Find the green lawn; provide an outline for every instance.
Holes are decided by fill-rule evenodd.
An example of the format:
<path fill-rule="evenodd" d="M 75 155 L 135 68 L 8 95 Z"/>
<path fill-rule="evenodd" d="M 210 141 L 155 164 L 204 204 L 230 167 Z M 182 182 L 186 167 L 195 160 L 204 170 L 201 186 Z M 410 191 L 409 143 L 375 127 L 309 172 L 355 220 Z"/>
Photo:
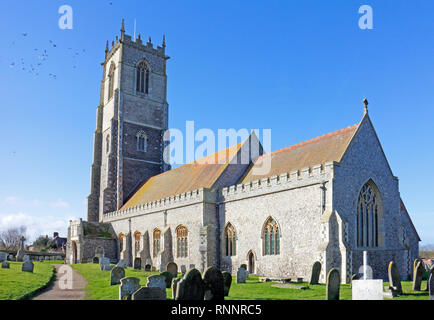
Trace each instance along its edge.
<path fill-rule="evenodd" d="M 49 284 L 54 278 L 55 270 L 53 266 L 48 262 L 34 262 L 34 273 L 21 272 L 22 262 L 10 262 L 10 269 L 2 269 L 0 266 L 0 300 L 12 300 L 29 299 L 42 288 Z"/>
<path fill-rule="evenodd" d="M 259 282 L 259 276 L 250 276 L 246 284 L 236 284 L 234 276 L 229 295 L 226 299 L 229 300 L 325 300 L 326 286 L 323 284 L 309 286 L 306 282 L 299 285 L 308 286 L 310 287 L 305 290 L 276 288 L 270 286 L 274 283 L 263 283 Z M 86 278 L 88 285 L 86 288 L 86 299 L 93 300 L 117 300 L 119 292 L 119 285 L 110 286 L 110 271 L 100 271 L 98 264 L 78 264 L 71 266 Z M 411 281 L 402 281 L 404 295 L 393 300 L 415 300 L 420 299 L 429 300 L 428 292 L 412 292 L 411 288 L 412 284 Z M 145 272 L 144 270 L 136 271 L 131 268 L 126 268 L 126 276 L 131 276 L 139 278 L 141 286 L 145 286 L 147 282 L 147 276 L 155 274 L 159 274 L 159 272 Z M 351 300 L 352 295 L 350 285 L 341 285 L 341 300 Z M 171 290 L 167 288 L 167 298 L 172 299 Z M 422 288 L 425 288 L 426 281 L 423 281 Z M 384 287 L 388 286 L 388 283 L 384 283 Z"/>

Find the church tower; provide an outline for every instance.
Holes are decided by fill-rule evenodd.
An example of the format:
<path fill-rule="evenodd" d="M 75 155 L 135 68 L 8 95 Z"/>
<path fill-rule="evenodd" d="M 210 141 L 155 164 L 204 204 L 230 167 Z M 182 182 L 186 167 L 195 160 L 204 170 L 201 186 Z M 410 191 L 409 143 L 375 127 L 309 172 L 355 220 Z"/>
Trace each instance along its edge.
<path fill-rule="evenodd" d="M 110 46 L 107 41 L 101 86 L 100 103 L 97 109 L 97 120 L 94 138 L 93 163 L 91 169 L 91 191 L 88 197 L 88 221 L 93 222 L 101 221 L 103 213 L 118 210 L 141 183 L 151 177 L 169 169 L 163 160 L 164 143 L 163 134 L 168 128 L 168 115 L 166 62 L 169 58 L 165 53 L 165 42 L 164 35 L 162 45 L 154 48 L 150 37 L 147 43 L 143 43 L 140 35 L 135 39 L 125 33 L 124 21 L 122 21 L 121 35 Z"/>

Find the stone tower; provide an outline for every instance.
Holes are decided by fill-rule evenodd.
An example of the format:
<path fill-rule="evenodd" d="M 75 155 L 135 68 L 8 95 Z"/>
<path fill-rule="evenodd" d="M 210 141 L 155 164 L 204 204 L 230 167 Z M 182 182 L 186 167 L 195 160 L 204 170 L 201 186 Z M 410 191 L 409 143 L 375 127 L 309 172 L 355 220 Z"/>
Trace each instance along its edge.
<path fill-rule="evenodd" d="M 165 40 L 163 35 L 163 44 L 154 48 L 150 37 L 146 45 L 142 41 L 140 35 L 135 39 L 125 33 L 124 20 L 122 24 L 120 37 L 113 41 L 110 49 L 107 41 L 101 86 L 100 103 L 97 109 L 97 120 L 94 138 L 93 163 L 91 169 L 91 191 L 88 197 L 88 221 L 93 222 L 101 221 L 103 214 L 119 209 L 136 188 L 145 180 L 169 169 L 163 160 L 163 153 L 165 145 L 163 141 L 163 134 L 168 128 L 168 116 L 166 62 L 169 58 L 165 54 Z"/>

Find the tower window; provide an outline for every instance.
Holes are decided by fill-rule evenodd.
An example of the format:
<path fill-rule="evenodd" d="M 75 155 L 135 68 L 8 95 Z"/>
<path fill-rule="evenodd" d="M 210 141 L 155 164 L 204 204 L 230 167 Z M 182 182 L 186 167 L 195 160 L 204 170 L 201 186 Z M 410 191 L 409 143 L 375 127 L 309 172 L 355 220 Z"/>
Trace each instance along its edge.
<path fill-rule="evenodd" d="M 142 152 L 146 152 L 147 150 L 147 139 L 146 135 L 143 131 L 139 131 L 136 136 L 137 140 L 137 150 Z"/>
<path fill-rule="evenodd" d="M 359 194 L 357 209 L 357 245 L 360 247 L 378 247 L 379 243 L 379 219 L 380 213 L 379 198 L 379 194 L 372 181 L 370 181 L 363 186 Z"/>
<path fill-rule="evenodd" d="M 148 94 L 149 88 L 149 69 L 147 65 L 144 61 L 141 61 L 137 67 L 137 68 L 136 91 L 139 92 L 143 93 Z"/>
<path fill-rule="evenodd" d="M 181 225 L 179 226 L 178 226 L 176 230 L 177 240 L 177 257 L 180 258 L 184 258 L 188 256 L 188 231 L 186 227 Z"/>
<path fill-rule="evenodd" d="M 113 97 L 114 93 L 114 75 L 115 67 L 113 63 L 110 67 L 108 78 L 109 82 L 108 91 L 108 100 L 109 100 Z"/>
<path fill-rule="evenodd" d="M 274 219 L 270 217 L 266 222 L 264 226 L 263 235 L 263 239 L 264 255 L 279 255 L 280 253 L 280 232 L 279 227 L 277 223 Z"/>
<path fill-rule="evenodd" d="M 224 242 L 225 255 L 228 256 L 235 256 L 236 254 L 236 233 L 234 227 L 229 223 L 228 223 L 225 229 L 224 233 L 224 237 L 225 243 Z"/>

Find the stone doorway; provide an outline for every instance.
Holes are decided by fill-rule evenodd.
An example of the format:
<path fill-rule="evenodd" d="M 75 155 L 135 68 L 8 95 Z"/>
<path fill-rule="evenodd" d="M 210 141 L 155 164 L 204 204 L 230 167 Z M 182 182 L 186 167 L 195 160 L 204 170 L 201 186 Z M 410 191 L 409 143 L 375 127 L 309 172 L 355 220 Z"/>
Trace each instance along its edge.
<path fill-rule="evenodd" d="M 76 264 L 78 259 L 77 246 L 76 241 L 72 241 L 72 252 L 73 256 L 72 263 L 75 264 Z"/>
<path fill-rule="evenodd" d="M 248 254 L 248 270 L 249 274 L 255 274 L 255 256 L 252 250 Z"/>

